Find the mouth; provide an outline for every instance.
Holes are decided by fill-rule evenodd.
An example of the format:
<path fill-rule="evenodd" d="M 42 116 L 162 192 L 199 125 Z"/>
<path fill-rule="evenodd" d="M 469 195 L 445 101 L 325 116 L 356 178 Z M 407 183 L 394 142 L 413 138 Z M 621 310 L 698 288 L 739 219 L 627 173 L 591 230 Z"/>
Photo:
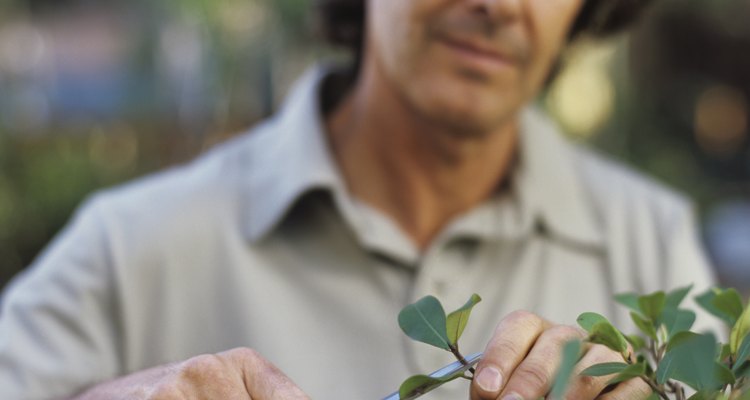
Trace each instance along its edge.
<path fill-rule="evenodd" d="M 517 59 L 510 55 L 502 52 L 486 44 L 474 41 L 448 37 L 443 36 L 438 38 L 438 42 L 444 47 L 451 51 L 455 57 L 463 63 L 478 70 L 491 73 L 512 68 L 518 64 Z"/>

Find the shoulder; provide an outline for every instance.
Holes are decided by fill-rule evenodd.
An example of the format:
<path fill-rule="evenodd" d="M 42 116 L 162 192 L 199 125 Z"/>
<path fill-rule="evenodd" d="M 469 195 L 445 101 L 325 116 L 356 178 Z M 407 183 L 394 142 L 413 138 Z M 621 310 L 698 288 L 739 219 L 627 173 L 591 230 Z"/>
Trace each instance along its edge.
<path fill-rule="evenodd" d="M 249 168 L 265 133 L 265 125 L 261 125 L 216 146 L 190 162 L 142 177 L 118 186 L 96 192 L 80 207 L 79 214 L 94 214 L 103 230 L 121 244 L 147 243 L 151 239 L 161 242 L 177 240 L 181 237 L 194 240 L 230 229 L 241 230 L 242 210 Z"/>
<path fill-rule="evenodd" d="M 572 144 L 571 151 L 575 166 L 583 184 L 600 219 L 607 225 L 613 225 L 615 219 L 626 219 L 631 226 L 647 224 L 664 230 L 682 222 L 692 214 L 692 204 L 685 195 L 657 180 L 644 174 L 625 164 L 588 147 L 578 144 Z"/>

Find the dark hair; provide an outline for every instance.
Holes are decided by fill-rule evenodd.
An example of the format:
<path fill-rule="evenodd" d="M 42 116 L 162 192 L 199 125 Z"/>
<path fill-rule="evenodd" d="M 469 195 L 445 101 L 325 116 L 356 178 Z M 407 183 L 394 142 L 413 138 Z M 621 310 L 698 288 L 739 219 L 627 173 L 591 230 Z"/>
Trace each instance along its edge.
<path fill-rule="evenodd" d="M 572 27 L 569 37 L 571 41 L 580 36 L 605 37 L 620 32 L 632 24 L 652 0 L 585 0 L 584 4 Z M 366 0 L 317 0 L 316 4 L 319 17 L 320 28 L 325 39 L 332 44 L 348 48 L 354 52 L 357 62 L 361 56 L 364 28 Z"/>

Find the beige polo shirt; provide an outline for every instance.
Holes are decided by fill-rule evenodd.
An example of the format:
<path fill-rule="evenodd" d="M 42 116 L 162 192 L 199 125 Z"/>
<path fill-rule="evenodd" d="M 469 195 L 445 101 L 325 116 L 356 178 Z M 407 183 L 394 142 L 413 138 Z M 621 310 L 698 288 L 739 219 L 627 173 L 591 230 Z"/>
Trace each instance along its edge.
<path fill-rule="evenodd" d="M 627 326 L 626 313 L 615 310 L 610 296 L 621 291 L 648 291 L 693 283 L 702 288 L 712 282 L 686 202 L 672 192 L 561 138 L 555 126 L 540 112 L 530 108 L 523 114 L 520 160 L 507 190 L 450 223 L 424 253 L 418 249 L 391 219 L 350 196 L 327 146 L 318 100 L 323 68 L 314 68 L 299 81 L 280 113 L 241 137 L 224 144 L 190 164 L 95 195 L 28 271 L 13 282 L 3 297 L 0 315 L 0 399 L 40 399 L 67 396 L 95 383 L 155 365 L 240 346 L 255 348 L 286 372 L 314 399 L 377 399 L 393 391 L 410 374 L 430 372 L 450 360 L 452 355 L 409 340 L 398 329 L 396 317 L 402 306 L 428 293 L 438 296 L 449 309 L 460 306 L 474 291 L 483 297 L 460 343 L 464 352 L 481 351 L 497 322 L 511 310 L 528 309 L 559 323 L 574 324 L 578 313 L 596 310 Z M 456 382 L 425 399 L 466 399 L 467 384 Z"/>

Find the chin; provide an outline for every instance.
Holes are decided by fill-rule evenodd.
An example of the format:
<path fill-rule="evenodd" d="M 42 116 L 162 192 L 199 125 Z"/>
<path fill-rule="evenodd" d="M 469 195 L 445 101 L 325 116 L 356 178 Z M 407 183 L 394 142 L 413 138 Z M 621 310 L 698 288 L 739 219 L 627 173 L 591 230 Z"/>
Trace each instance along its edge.
<path fill-rule="evenodd" d="M 439 126 L 447 128 L 446 130 L 456 135 L 471 137 L 483 137 L 495 131 L 511 120 L 515 118 L 515 113 L 511 111 L 509 107 L 500 107 L 496 105 L 490 106 L 475 102 L 456 102 L 454 97 L 453 101 L 441 103 L 435 102 L 426 111 L 427 117 Z"/>
<path fill-rule="evenodd" d="M 422 93 L 422 112 L 437 123 L 457 131 L 466 132 L 472 136 L 481 135 L 497 129 L 509 120 L 514 119 L 519 109 L 518 105 L 520 101 L 514 96 L 515 90 L 507 90 L 505 94 L 499 93 L 499 90 L 470 84 L 453 84 L 445 83 L 439 88 L 434 86 Z"/>

